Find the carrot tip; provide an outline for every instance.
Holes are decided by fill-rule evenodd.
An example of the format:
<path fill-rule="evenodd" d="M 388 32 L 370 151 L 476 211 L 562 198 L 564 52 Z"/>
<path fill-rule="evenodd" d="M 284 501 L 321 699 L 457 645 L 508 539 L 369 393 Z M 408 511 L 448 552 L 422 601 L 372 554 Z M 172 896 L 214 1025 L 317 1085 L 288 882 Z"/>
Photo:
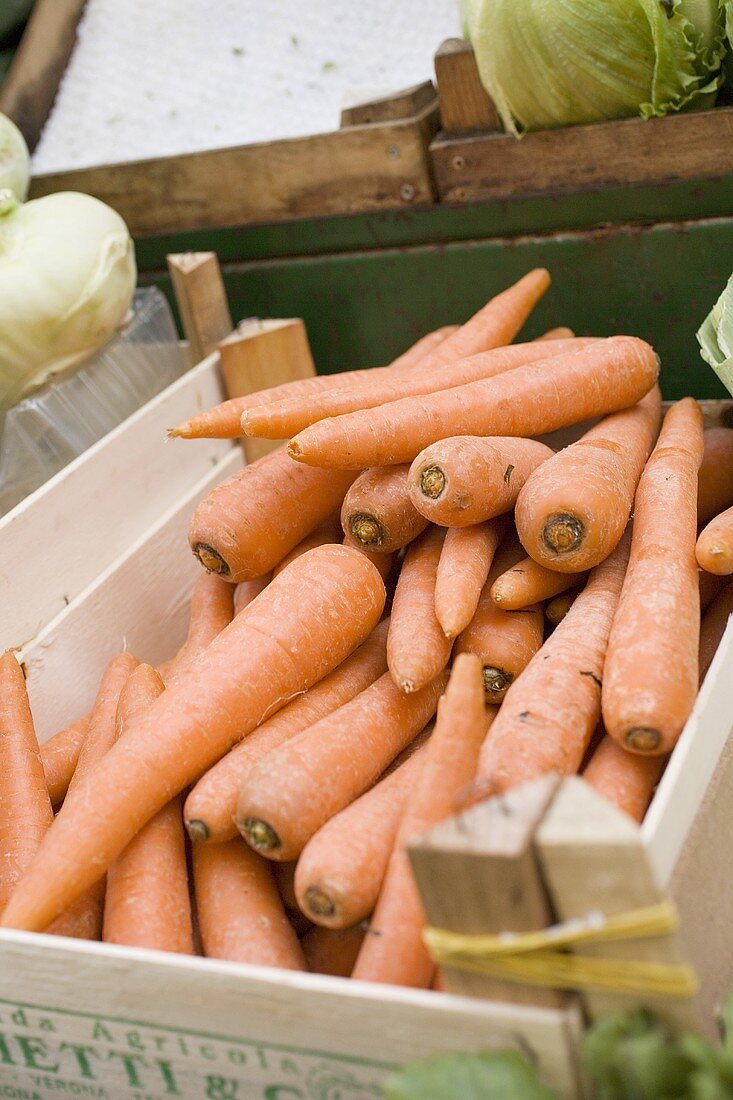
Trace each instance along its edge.
<path fill-rule="evenodd" d="M 192 548 L 194 554 L 207 572 L 226 577 L 230 576 L 230 568 L 218 552 L 207 544 L 201 543 L 196 543 Z"/>
<path fill-rule="evenodd" d="M 336 907 L 331 897 L 323 891 L 316 887 L 309 887 L 305 894 L 305 901 L 306 907 L 314 916 L 324 918 L 329 918 L 334 916 L 336 912 Z"/>
<path fill-rule="evenodd" d="M 170 428 L 166 429 L 167 437 L 170 441 L 170 439 L 182 437 L 185 424 L 175 428 Z"/>
<path fill-rule="evenodd" d="M 208 826 L 201 820 L 193 819 L 185 822 L 186 829 L 190 839 L 194 842 L 201 842 L 205 841 L 209 838 L 210 832 Z"/>
<path fill-rule="evenodd" d="M 265 821 L 255 818 L 247 818 L 237 823 L 239 830 L 250 845 L 256 850 L 262 852 L 273 852 L 282 846 L 281 840 L 275 831 Z"/>
<path fill-rule="evenodd" d="M 356 513 L 349 519 L 349 528 L 351 536 L 362 548 L 376 548 L 383 545 L 386 533 L 383 526 L 375 516 L 364 513 Z"/>
<path fill-rule="evenodd" d="M 438 499 L 444 491 L 446 484 L 446 478 L 444 472 L 437 466 L 430 466 L 423 470 L 420 477 L 420 489 L 423 494 L 431 499 Z"/>
<path fill-rule="evenodd" d="M 573 552 L 580 548 L 583 543 L 586 534 L 584 525 L 577 517 L 567 514 L 554 514 L 548 518 L 542 533 L 542 537 L 545 544 L 550 550 L 558 554 Z"/>
<path fill-rule="evenodd" d="M 625 737 L 625 744 L 627 748 L 636 753 L 655 753 L 660 745 L 661 737 L 658 731 L 650 728 L 640 727 L 629 730 Z"/>

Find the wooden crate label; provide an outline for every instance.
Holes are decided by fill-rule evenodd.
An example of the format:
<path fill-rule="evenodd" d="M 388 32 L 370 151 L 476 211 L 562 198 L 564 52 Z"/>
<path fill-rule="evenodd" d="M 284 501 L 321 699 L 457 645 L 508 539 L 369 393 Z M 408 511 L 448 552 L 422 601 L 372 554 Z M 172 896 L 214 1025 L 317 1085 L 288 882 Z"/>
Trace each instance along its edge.
<path fill-rule="evenodd" d="M 0 1100 L 57 1100 L 59 1094 L 103 1100 L 134 1097 L 138 1100 L 165 1100 L 170 1097 L 198 1100 L 375 1100 L 382 1096 L 382 1081 L 398 1067 L 390 1064 L 276 1044 L 227 1037 L 203 1031 L 165 1027 L 140 1021 L 0 1000 Z"/>

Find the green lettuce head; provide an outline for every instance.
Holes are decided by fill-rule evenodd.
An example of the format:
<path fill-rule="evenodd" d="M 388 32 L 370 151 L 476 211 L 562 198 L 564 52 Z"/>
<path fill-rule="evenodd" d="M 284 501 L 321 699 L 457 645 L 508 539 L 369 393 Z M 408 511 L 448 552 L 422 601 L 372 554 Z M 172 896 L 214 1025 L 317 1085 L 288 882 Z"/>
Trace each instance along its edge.
<path fill-rule="evenodd" d="M 507 129 L 516 133 L 639 115 L 649 118 L 685 109 L 711 106 L 722 80 L 721 66 L 725 51 L 724 15 L 720 0 L 461 0 L 465 32 L 474 46 L 482 81 L 495 102 Z"/>

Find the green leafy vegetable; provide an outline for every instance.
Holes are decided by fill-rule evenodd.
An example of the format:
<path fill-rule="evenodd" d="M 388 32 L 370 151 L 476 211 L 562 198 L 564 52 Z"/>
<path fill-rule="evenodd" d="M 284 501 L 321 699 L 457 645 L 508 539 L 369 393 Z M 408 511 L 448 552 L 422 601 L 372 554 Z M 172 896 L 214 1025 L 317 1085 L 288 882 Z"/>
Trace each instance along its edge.
<path fill-rule="evenodd" d="M 534 1070 L 517 1052 L 503 1052 L 498 1054 L 482 1053 L 473 1055 L 456 1053 L 437 1057 L 429 1061 L 409 1066 L 388 1081 L 385 1090 L 386 1100 L 554 1100 L 554 1094 L 541 1085 Z"/>
<path fill-rule="evenodd" d="M 713 368 L 731 394 L 733 394 L 733 275 L 725 289 L 698 331 L 697 336 L 701 349 L 702 358 Z"/>
<path fill-rule="evenodd" d="M 637 115 L 652 117 L 687 108 L 711 106 L 722 79 L 721 65 L 725 50 L 723 16 L 718 0 L 463 0 L 464 26 L 475 48 L 481 79 L 494 100 L 507 129 L 515 133 Z"/>

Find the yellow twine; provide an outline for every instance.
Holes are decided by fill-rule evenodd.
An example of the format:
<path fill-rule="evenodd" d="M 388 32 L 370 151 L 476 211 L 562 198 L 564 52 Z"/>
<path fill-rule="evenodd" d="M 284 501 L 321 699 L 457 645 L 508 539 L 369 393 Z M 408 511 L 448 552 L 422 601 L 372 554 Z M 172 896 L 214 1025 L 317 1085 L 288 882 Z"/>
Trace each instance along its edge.
<path fill-rule="evenodd" d="M 594 989 L 620 993 L 687 999 L 694 996 L 698 988 L 697 976 L 687 965 L 573 955 L 559 949 L 572 945 L 615 942 L 659 937 L 674 932 L 678 926 L 677 911 L 669 901 L 610 917 L 597 912 L 536 932 L 468 935 L 432 928 L 426 928 L 422 936 L 436 964 L 504 980 L 558 989 Z"/>

